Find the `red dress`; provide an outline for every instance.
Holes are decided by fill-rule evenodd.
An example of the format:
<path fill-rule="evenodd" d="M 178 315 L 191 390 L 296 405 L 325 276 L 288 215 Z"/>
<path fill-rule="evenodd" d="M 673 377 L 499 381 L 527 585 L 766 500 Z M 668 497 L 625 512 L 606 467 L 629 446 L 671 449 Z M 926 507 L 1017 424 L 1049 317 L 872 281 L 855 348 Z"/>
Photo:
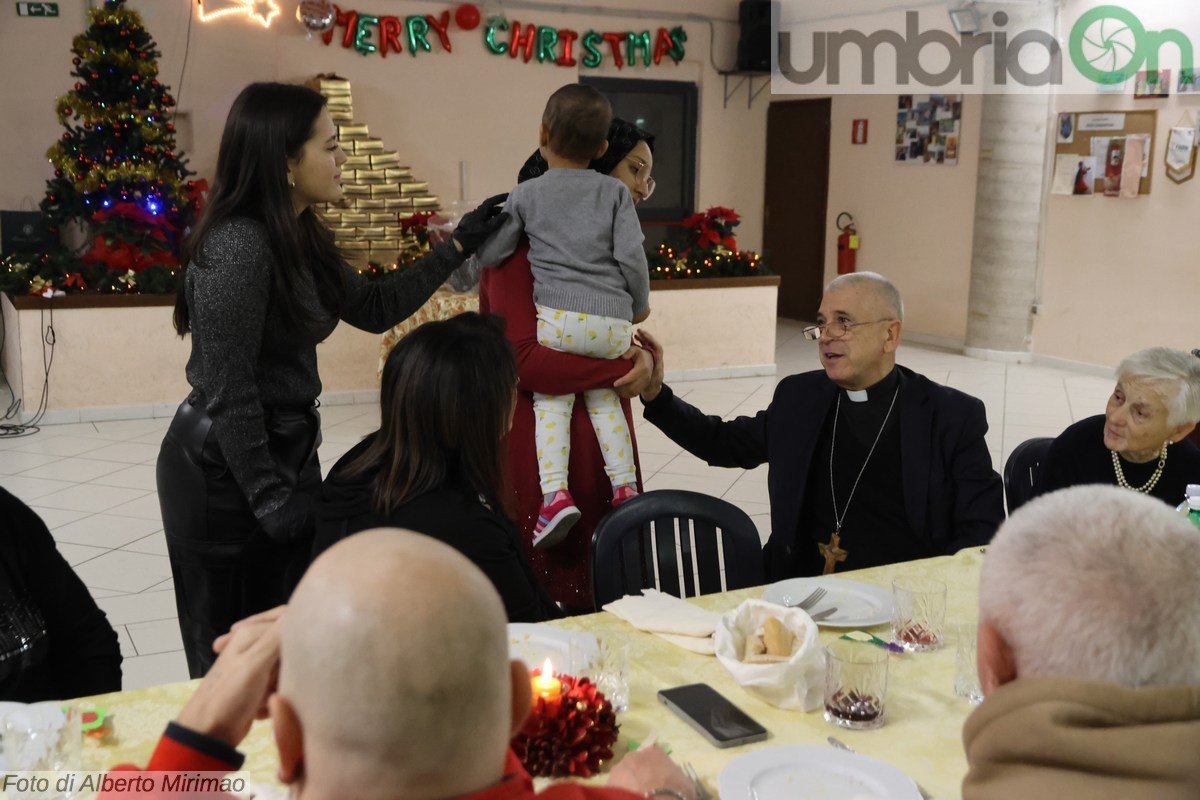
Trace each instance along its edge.
<path fill-rule="evenodd" d="M 612 490 L 606 475 L 601 451 L 581 397 L 577 398 L 572 415 L 569 489 L 582 515 L 563 542 L 544 550 L 531 548 L 532 535 L 542 500 L 535 449 L 532 392 L 560 395 L 610 387 L 631 369 L 629 360 L 603 360 L 560 352 L 538 345 L 536 333 L 536 312 L 533 300 L 533 280 L 528 260 L 528 243 L 523 241 L 510 258 L 498 267 L 481 270 L 480 309 L 506 318 L 506 334 L 518 364 L 519 390 L 512 430 L 507 438 L 509 487 L 512 493 L 512 512 L 521 534 L 521 545 L 537 576 L 553 599 L 576 609 L 593 608 L 590 566 L 592 533 L 602 517 L 609 512 Z M 638 488 L 642 490 L 633 414 L 628 400 L 621 400 L 633 442 Z"/>

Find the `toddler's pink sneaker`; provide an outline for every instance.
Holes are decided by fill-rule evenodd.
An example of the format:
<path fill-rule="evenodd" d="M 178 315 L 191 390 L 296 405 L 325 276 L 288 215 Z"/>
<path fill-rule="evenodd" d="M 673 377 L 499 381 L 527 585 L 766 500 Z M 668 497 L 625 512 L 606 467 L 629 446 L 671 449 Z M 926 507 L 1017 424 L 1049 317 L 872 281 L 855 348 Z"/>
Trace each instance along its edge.
<path fill-rule="evenodd" d="M 617 508 L 632 499 L 638 496 L 637 490 L 631 485 L 624 485 L 617 488 L 614 492 L 611 504 L 612 508 Z"/>
<path fill-rule="evenodd" d="M 569 492 L 560 489 L 552 497 L 549 503 L 543 502 L 539 512 L 539 517 L 534 530 L 533 545 L 536 549 L 550 547 L 560 542 L 579 519 L 581 514 Z"/>

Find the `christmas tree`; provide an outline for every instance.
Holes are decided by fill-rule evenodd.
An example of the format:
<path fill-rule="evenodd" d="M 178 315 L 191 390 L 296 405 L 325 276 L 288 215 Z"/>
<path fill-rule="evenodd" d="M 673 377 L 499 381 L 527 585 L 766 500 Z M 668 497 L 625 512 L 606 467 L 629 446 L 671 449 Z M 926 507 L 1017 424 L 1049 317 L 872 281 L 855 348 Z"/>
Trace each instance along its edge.
<path fill-rule="evenodd" d="M 106 0 L 102 7 L 91 10 L 88 31 L 73 40 L 75 88 L 57 99 L 56 111 L 65 131 L 46 154 L 55 171 L 40 207 L 53 239 L 59 239 L 62 228 L 79 225 L 74 247 L 55 243 L 46 253 L 9 256 L 0 270 L 0 289 L 46 294 L 61 291 L 164 293 L 174 291 L 180 240 L 197 213 L 203 184 L 187 181 L 190 174 L 181 155 L 175 152 L 175 132 L 170 109 L 176 104 L 167 88 L 157 80 L 159 51 L 137 12 L 125 8 L 125 0 Z"/>

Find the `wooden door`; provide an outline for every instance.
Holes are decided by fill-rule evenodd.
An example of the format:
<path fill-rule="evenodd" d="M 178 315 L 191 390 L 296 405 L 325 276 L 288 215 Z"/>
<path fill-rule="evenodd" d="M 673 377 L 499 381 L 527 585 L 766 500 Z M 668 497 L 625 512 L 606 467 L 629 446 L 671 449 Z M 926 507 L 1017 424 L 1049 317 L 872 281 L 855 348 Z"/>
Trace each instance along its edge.
<path fill-rule="evenodd" d="M 815 319 L 823 287 L 829 163 L 831 99 L 821 99 L 771 102 L 768 113 L 763 249 L 769 268 L 781 277 L 778 298 L 778 315 L 785 318 L 811 321 Z"/>

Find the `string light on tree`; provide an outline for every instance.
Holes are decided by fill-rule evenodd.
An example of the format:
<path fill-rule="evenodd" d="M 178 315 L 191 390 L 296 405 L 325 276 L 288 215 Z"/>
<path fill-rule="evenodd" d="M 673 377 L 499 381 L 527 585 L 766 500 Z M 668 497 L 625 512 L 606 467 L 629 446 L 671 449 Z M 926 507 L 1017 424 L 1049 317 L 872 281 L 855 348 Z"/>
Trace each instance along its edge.
<path fill-rule="evenodd" d="M 663 280 L 694 278 L 743 277 L 769 274 L 757 253 L 738 250 L 733 230 L 740 222 L 740 216 L 731 208 L 713 207 L 683 220 L 681 233 L 675 235 L 675 241 L 662 244 L 653 252 L 647 254 L 651 278 Z"/>

